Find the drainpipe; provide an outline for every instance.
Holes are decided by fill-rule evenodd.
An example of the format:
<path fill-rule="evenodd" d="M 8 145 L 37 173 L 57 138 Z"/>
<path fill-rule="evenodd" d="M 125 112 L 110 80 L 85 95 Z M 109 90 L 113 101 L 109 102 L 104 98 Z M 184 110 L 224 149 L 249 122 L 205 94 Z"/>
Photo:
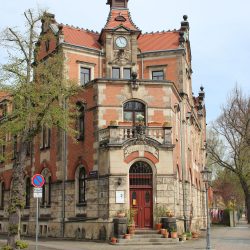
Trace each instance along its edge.
<path fill-rule="evenodd" d="M 142 53 L 141 62 L 141 79 L 144 79 L 144 59 L 143 61 L 144 56 Z"/>
<path fill-rule="evenodd" d="M 184 106 L 185 104 L 184 100 L 185 100 L 183 96 L 183 100 L 179 103 L 181 104 L 180 111 L 180 118 L 181 116 L 180 123 L 180 133 L 181 141 L 180 139 L 181 145 L 181 157 L 182 175 L 182 180 L 183 198 L 183 211 L 184 223 L 185 233 L 187 230 L 187 217 L 186 213 L 187 209 L 186 204 L 186 187 L 185 183 L 186 177 L 186 168 L 185 149 L 185 133 L 184 118 L 185 120 L 184 111 Z"/>
<path fill-rule="evenodd" d="M 63 157 L 63 172 L 62 189 L 62 237 L 64 237 L 65 231 L 65 189 L 66 187 L 65 182 L 67 174 L 67 134 L 66 130 L 64 130 L 63 137 L 63 153 L 62 151 Z M 65 111 L 67 107 L 67 103 L 65 99 L 64 101 L 64 107 Z"/>

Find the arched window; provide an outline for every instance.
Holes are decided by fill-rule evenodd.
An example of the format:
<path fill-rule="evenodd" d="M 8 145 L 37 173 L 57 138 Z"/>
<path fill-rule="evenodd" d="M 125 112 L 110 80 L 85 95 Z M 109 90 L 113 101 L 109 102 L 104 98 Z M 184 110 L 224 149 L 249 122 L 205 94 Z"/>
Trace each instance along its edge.
<path fill-rule="evenodd" d="M 0 209 L 4 209 L 4 196 L 5 186 L 3 181 L 1 182 L 0 183 Z"/>
<path fill-rule="evenodd" d="M 81 102 L 77 102 L 77 107 L 78 113 L 76 127 L 77 127 L 78 135 L 77 139 L 80 140 L 84 140 L 85 130 L 85 108 L 83 103 Z"/>
<path fill-rule="evenodd" d="M 147 163 L 146 162 L 138 161 L 139 162 L 135 162 L 131 167 L 129 171 L 130 181 L 130 187 L 139 187 L 137 186 L 143 187 L 141 186 L 148 187 L 152 187 L 152 170 L 151 166 Z"/>
<path fill-rule="evenodd" d="M 143 103 L 136 101 L 130 101 L 125 103 L 123 108 L 124 116 L 124 121 L 129 121 L 133 123 L 133 124 L 142 120 L 142 116 L 144 122 L 146 121 L 145 118 L 145 106 Z"/>
<path fill-rule="evenodd" d="M 84 167 L 80 167 L 79 171 L 78 184 L 79 199 L 78 201 L 81 205 L 81 203 L 85 203 L 86 201 L 86 172 Z"/>
<path fill-rule="evenodd" d="M 30 182 L 31 182 L 29 177 L 27 177 L 25 183 L 25 191 L 26 195 L 25 200 L 25 207 L 28 208 L 30 207 L 30 201 L 31 187 Z"/>
<path fill-rule="evenodd" d="M 42 196 L 41 205 L 44 207 L 50 207 L 51 205 L 51 174 L 50 172 L 47 168 L 43 170 L 41 174 L 43 175 L 45 180 L 45 184 L 43 185 L 42 194 L 43 194 Z"/>

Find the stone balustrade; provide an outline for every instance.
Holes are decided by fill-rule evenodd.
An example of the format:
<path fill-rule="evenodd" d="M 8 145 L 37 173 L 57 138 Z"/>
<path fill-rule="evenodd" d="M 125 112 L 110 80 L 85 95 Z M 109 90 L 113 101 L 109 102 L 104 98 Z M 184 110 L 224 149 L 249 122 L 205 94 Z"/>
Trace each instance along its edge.
<path fill-rule="evenodd" d="M 130 139 L 136 138 L 141 140 L 146 138 L 155 140 L 156 141 L 161 144 L 172 144 L 172 128 L 170 127 L 157 127 L 137 126 L 108 126 L 110 127 L 100 130 L 99 131 L 99 139 L 100 145 L 108 144 L 111 145 L 119 145 Z"/>

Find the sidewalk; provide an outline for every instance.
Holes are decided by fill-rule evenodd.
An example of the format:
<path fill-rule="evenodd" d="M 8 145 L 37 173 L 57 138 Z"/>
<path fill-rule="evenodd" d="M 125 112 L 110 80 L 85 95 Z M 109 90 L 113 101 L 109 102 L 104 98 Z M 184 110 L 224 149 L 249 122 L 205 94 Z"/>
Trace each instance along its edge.
<path fill-rule="evenodd" d="M 134 250 L 155 249 L 159 250 L 170 249 L 172 250 L 179 249 L 189 250 L 194 249 L 205 249 L 206 245 L 206 241 L 205 237 L 200 239 L 187 241 L 176 246 L 171 245 L 161 246 L 124 246 L 120 246 L 110 245 L 106 243 L 88 242 L 71 241 L 57 240 L 45 240 L 43 239 L 39 240 L 39 246 L 38 250 L 99 250 L 97 249 L 114 250 L 118 249 L 121 250 Z M 233 228 L 221 226 L 213 226 L 212 228 L 211 241 L 212 249 L 221 250 L 250 250 L 250 225 L 247 224 L 245 220 L 241 220 L 237 227 Z M 28 240 L 30 246 L 28 250 L 35 250 L 35 242 L 32 240 Z M 0 246 L 6 243 L 6 240 L 0 240 Z"/>

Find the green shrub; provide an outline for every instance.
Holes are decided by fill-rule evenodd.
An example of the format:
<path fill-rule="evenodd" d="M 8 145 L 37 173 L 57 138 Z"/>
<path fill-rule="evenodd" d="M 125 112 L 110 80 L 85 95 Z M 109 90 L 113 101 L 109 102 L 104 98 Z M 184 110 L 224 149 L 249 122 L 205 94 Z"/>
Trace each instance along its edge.
<path fill-rule="evenodd" d="M 17 240 L 16 242 L 16 246 L 20 248 L 20 249 L 24 249 L 28 248 L 28 243 L 24 241 L 20 240 Z"/>
<path fill-rule="evenodd" d="M 11 246 L 7 245 L 3 246 L 2 245 L 1 250 L 13 250 L 13 248 Z"/>

